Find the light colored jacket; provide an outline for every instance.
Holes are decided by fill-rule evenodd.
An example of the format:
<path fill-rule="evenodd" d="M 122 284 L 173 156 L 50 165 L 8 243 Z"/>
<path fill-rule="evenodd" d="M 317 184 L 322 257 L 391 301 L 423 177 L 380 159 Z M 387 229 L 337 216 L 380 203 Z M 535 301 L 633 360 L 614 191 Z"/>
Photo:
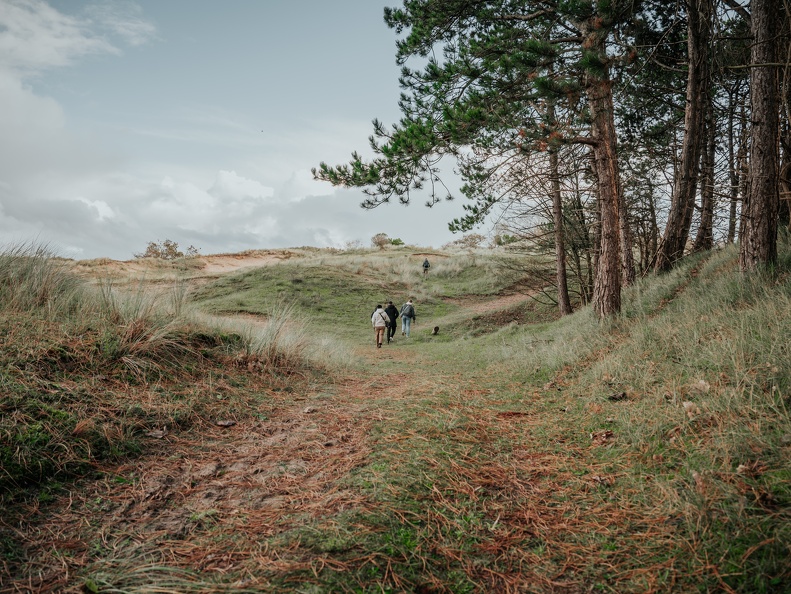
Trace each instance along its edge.
<path fill-rule="evenodd" d="M 382 327 L 386 327 L 390 320 L 389 316 L 385 312 L 383 308 L 378 308 L 373 314 L 371 320 L 374 328 Z"/>

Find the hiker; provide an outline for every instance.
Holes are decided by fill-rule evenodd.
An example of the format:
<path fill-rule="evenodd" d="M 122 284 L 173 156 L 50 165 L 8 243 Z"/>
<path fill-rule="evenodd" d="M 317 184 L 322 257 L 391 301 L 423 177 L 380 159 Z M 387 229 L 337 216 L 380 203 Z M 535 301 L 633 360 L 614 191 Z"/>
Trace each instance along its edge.
<path fill-rule="evenodd" d="M 427 258 L 425 258 L 423 264 L 422 264 L 424 276 L 426 276 L 430 267 L 430 264 Z"/>
<path fill-rule="evenodd" d="M 397 319 L 400 315 L 398 309 L 394 305 L 392 301 L 388 301 L 388 306 L 385 308 L 385 312 L 388 316 L 390 321 L 387 327 L 387 342 L 389 345 L 394 338 L 395 333 L 397 328 Z"/>
<path fill-rule="evenodd" d="M 371 318 L 371 321 L 375 331 L 375 337 L 377 348 L 381 348 L 383 341 L 390 319 L 383 309 L 381 304 L 377 304 L 376 308 Z"/>
<path fill-rule="evenodd" d="M 402 336 L 410 337 L 410 329 L 412 321 L 416 320 L 416 315 L 414 306 L 411 297 L 402 307 L 400 313 L 402 320 Z"/>

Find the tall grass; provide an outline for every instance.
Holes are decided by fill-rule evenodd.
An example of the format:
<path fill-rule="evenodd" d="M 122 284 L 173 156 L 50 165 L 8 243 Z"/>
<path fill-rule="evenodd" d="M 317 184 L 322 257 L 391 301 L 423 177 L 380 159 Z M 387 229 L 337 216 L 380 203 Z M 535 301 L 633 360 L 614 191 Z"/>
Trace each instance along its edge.
<path fill-rule="evenodd" d="M 206 315 L 202 317 L 203 323 L 217 332 L 237 334 L 242 338 L 238 346 L 239 356 L 252 365 L 292 370 L 304 365 L 309 342 L 307 320 L 296 312 L 294 304 L 283 301 L 278 301 L 267 307 L 268 314 L 263 317 L 226 318 Z"/>
<path fill-rule="evenodd" d="M 5 396 L 0 401 L 0 499 L 6 489 L 45 482 L 57 475 L 68 476 L 98 459 L 128 455 L 139 450 L 140 434 L 157 427 L 188 424 L 215 405 L 210 376 L 223 376 L 223 367 L 254 360 L 257 364 L 250 369 L 258 377 L 284 371 L 291 373 L 305 366 L 305 330 L 287 306 L 253 329 L 222 330 L 207 324 L 188 302 L 186 286 L 178 283 L 169 291 L 151 291 L 142 283 L 135 289 L 118 289 L 109 281 L 91 284 L 72 273 L 66 261 L 59 260 L 45 248 L 22 245 L 0 254 L 0 316 L 4 349 L 0 350 L 0 384 Z"/>
<path fill-rule="evenodd" d="M 185 339 L 190 332 L 191 318 L 183 303 L 183 296 L 176 290 L 169 296 L 147 291 L 141 284 L 136 291 L 116 291 L 109 281 L 101 282 L 92 295 L 92 300 L 86 299 L 81 324 L 85 327 L 92 326 L 98 319 L 101 334 L 100 349 L 103 356 L 109 361 L 119 361 L 132 371 L 138 373 L 154 365 L 169 364 L 178 364 L 179 358 L 186 354 L 195 354 Z"/>
<path fill-rule="evenodd" d="M 83 284 L 77 277 L 70 273 L 66 261 L 56 259 L 48 247 L 44 245 L 28 244 L 19 244 L 6 248 L 0 255 L 0 308 L 8 312 L 33 312 L 54 319 L 69 315 L 78 305 L 84 290 Z"/>
<path fill-rule="evenodd" d="M 731 248 L 687 260 L 670 274 L 647 279 L 627 292 L 623 316 L 608 327 L 598 328 L 584 317 L 577 322 L 564 320 L 533 338 L 539 344 L 532 350 L 522 348 L 518 355 L 531 364 L 562 371 L 561 378 L 568 383 L 569 414 L 584 431 L 614 431 L 618 445 L 601 453 L 624 469 L 627 460 L 631 479 L 629 505 L 645 506 L 675 521 L 690 547 L 685 561 L 692 569 L 715 563 L 722 576 L 710 582 L 710 587 L 745 592 L 774 592 L 791 575 L 791 513 L 791 471 L 786 454 L 791 433 L 791 285 L 787 277 L 738 272 L 736 248 Z"/>

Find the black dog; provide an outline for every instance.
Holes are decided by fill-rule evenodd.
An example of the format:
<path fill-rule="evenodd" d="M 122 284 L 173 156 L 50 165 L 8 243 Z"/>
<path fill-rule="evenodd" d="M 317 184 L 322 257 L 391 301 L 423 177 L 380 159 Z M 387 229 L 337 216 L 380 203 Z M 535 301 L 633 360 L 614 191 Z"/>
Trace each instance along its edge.
<path fill-rule="evenodd" d="M 433 329 L 432 335 L 437 335 L 439 332 L 439 326 L 435 326 Z"/>

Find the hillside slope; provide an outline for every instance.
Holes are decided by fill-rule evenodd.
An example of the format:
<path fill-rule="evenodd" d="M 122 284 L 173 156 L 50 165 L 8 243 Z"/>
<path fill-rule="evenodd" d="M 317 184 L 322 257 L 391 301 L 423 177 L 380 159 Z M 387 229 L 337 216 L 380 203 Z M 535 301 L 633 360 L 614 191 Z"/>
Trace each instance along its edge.
<path fill-rule="evenodd" d="M 120 427 L 134 436 L 140 449 L 90 459 L 89 471 L 47 479 L 4 503 L 8 512 L 0 521 L 0 591 L 390 592 L 784 592 L 791 581 L 791 485 L 789 401 L 791 284 L 787 272 L 767 279 L 744 279 L 735 269 L 735 253 L 727 250 L 691 258 L 669 275 L 646 279 L 626 292 L 624 316 L 601 325 L 586 309 L 558 321 L 556 313 L 510 291 L 515 279 L 499 276 L 485 255 L 448 257 L 423 280 L 410 254 L 314 254 L 242 270 L 182 274 L 192 306 L 216 316 L 242 319 L 251 333 L 277 316 L 284 300 L 292 305 L 290 325 L 306 327 L 313 342 L 302 365 L 229 350 L 227 338 L 194 331 L 195 346 L 164 373 L 127 377 L 123 365 L 98 378 L 87 339 L 53 334 L 45 348 L 21 348 L 22 331 L 5 334 L 5 378 L 28 407 L 39 401 L 36 415 L 4 408 L 3 437 L 30 435 L 46 415 L 82 413 L 97 427 Z M 368 317 L 375 301 L 415 296 L 419 319 L 412 336 L 375 350 Z M 118 421 L 135 409 L 139 424 Z M 88 399 L 101 417 L 84 408 Z"/>

